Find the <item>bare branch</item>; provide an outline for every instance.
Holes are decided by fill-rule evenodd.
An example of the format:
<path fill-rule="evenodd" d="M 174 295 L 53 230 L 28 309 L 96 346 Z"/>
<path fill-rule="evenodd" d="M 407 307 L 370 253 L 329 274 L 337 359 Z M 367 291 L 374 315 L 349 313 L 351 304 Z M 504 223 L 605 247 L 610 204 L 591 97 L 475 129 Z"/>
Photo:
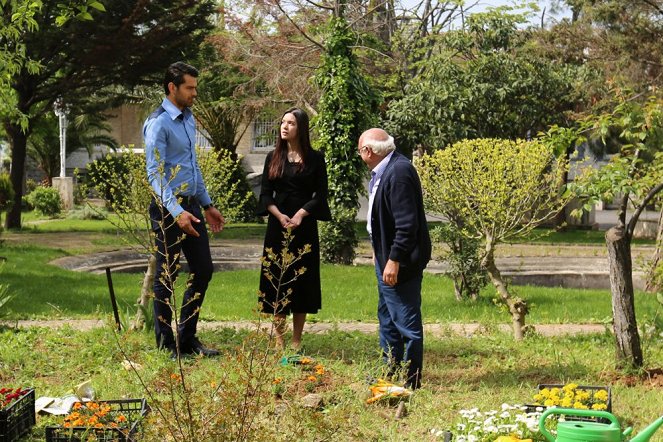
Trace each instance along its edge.
<path fill-rule="evenodd" d="M 290 16 L 282 7 L 280 1 L 276 3 L 278 8 L 285 16 L 288 20 L 301 34 L 305 38 L 318 47 L 322 50 L 324 50 L 324 46 L 310 37 L 308 35 Z"/>

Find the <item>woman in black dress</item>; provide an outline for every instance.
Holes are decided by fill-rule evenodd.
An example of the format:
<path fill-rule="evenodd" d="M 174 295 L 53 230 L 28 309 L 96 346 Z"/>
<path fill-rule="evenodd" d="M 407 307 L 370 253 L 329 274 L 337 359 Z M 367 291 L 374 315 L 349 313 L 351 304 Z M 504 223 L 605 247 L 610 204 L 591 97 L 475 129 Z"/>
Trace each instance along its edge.
<path fill-rule="evenodd" d="M 320 258 L 317 220 L 327 221 L 332 218 L 327 200 L 328 185 L 324 155 L 312 149 L 309 136 L 309 117 L 302 109 L 290 108 L 283 114 L 275 148 L 267 156 L 263 170 L 261 190 L 257 214 L 261 216 L 268 215 L 268 222 L 264 245 L 260 284 L 260 300 L 263 313 L 274 314 L 277 346 L 285 348 L 284 336 L 286 327 L 285 319 L 288 314 L 293 313 L 293 334 L 291 348 L 300 349 L 302 333 L 307 313 L 316 313 L 321 307 Z M 279 269 L 268 256 L 268 248 L 278 257 L 282 256 L 284 236 L 289 229 L 293 236 L 288 249 L 295 257 L 300 256 L 299 250 L 310 244 L 310 252 L 301 254 L 301 260 L 288 268 L 282 276 Z M 296 270 L 306 269 L 293 280 Z M 291 281 L 277 290 L 279 280 L 283 283 Z"/>

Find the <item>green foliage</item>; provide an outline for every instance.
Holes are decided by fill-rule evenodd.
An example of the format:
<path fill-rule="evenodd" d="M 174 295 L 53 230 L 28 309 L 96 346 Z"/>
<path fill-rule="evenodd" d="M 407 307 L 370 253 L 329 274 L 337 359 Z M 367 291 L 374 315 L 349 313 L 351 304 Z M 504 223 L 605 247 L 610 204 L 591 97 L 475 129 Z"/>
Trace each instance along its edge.
<path fill-rule="evenodd" d="M 7 7 L 0 8 L 0 39 L 2 48 L 10 48 L 12 59 L 8 66 L 4 62 L 6 51 L 0 51 L 0 118 L 12 145 L 12 180 L 15 184 L 23 181 L 23 165 L 26 155 L 26 138 L 37 118 L 53 111 L 52 105 L 56 99 L 63 98 L 70 107 L 97 111 L 106 110 L 127 99 L 127 88 L 156 83 L 161 78 L 166 67 L 175 60 L 189 58 L 198 51 L 199 44 L 212 27 L 210 17 L 216 4 L 213 0 L 151 0 L 138 8 L 130 2 L 118 1 L 103 2 L 87 0 L 40 0 L 32 2 L 7 0 Z M 8 214 L 7 223 L 10 227 L 21 227 L 21 213 L 15 205 Z M 125 58 L 128 48 L 141 56 L 126 63 L 117 63 Z M 60 27 L 52 25 L 58 16 L 63 16 Z M 26 25 L 13 25 L 14 20 L 26 20 Z M 16 188 L 17 200 L 22 196 L 22 189 Z M 18 9 L 30 9 L 24 16 Z M 52 49 L 55 41 L 59 45 L 56 50 Z M 6 23 L 12 32 L 6 34 Z"/>
<path fill-rule="evenodd" d="M 488 280 L 485 269 L 482 268 L 479 254 L 480 241 L 475 238 L 467 238 L 461 234 L 454 223 L 445 223 L 434 228 L 431 233 L 431 238 L 444 243 L 447 247 L 440 258 L 449 264 L 448 276 L 452 279 L 457 300 L 470 299 L 476 299 L 483 287 L 487 284 Z"/>
<path fill-rule="evenodd" d="M 137 186 L 146 192 L 146 179 L 141 180 L 140 173 L 145 176 L 145 161 L 143 155 L 137 155 L 128 149 L 118 154 L 109 154 L 88 164 L 87 169 L 87 183 L 106 201 L 109 208 L 114 211 L 126 212 L 148 207 L 151 195 L 143 192 L 139 207 L 135 207 L 128 199 L 132 188 Z M 142 194 L 136 191 L 136 195 Z"/>
<path fill-rule="evenodd" d="M 54 217 L 61 213 L 62 209 L 62 201 L 58 190 L 52 187 L 47 187 L 39 186 L 28 195 L 27 194 L 27 199 L 32 206 L 39 212 L 44 215 L 51 217 Z"/>
<path fill-rule="evenodd" d="M 80 109 L 69 109 L 70 115 L 74 116 L 67 124 L 66 154 L 69 154 L 79 149 L 84 149 L 91 155 L 95 146 L 104 146 L 114 150 L 119 148 L 118 142 L 108 134 L 112 129 L 105 121 L 108 117 L 98 113 L 87 113 Z M 53 112 L 49 112 L 34 121 L 32 132 L 28 140 L 27 155 L 34 160 L 50 180 L 59 173 L 60 165 L 60 155 L 59 126 L 58 119 Z"/>
<path fill-rule="evenodd" d="M 573 109 L 573 84 L 578 75 L 578 68 L 564 63 L 554 63 L 534 54 L 526 45 L 529 34 L 517 28 L 522 17 L 510 15 L 504 12 L 494 11 L 487 14 L 474 14 L 469 17 L 465 28 L 448 32 L 442 36 L 434 35 L 421 40 L 419 49 L 411 55 L 421 60 L 415 64 L 418 73 L 408 83 L 403 97 L 390 103 L 386 113 L 386 127 L 398 136 L 399 146 L 408 150 L 422 149 L 429 151 L 442 148 L 466 138 L 523 138 L 534 135 L 551 124 L 566 122 L 564 112 Z"/>
<path fill-rule="evenodd" d="M 0 318 L 5 317 L 4 310 L 5 305 L 9 303 L 13 299 L 14 295 L 10 292 L 9 287 L 11 287 L 7 284 L 2 283 L 0 286 Z M 0 256 L 0 275 L 2 274 L 5 263 L 4 261 L 6 258 Z"/>
<path fill-rule="evenodd" d="M 336 222 L 335 220 L 353 220 L 356 216 L 357 211 L 338 208 L 331 222 L 321 223 L 319 226 L 321 234 L 320 243 L 320 248 L 322 257 L 326 262 L 339 263 L 352 263 L 355 257 L 355 249 L 358 243 L 357 235 L 353 222 Z"/>
<path fill-rule="evenodd" d="M 551 147 L 537 140 L 532 141 L 495 139 L 478 139 L 461 141 L 445 149 L 423 157 L 418 169 L 421 177 L 425 203 L 428 210 L 445 216 L 465 236 L 495 243 L 529 231 L 555 214 L 562 208 L 567 197 L 561 195 L 563 173 L 568 165 L 564 160 L 555 158 Z"/>
<path fill-rule="evenodd" d="M 318 107 L 318 114 L 314 121 L 317 137 L 315 144 L 326 156 L 329 185 L 329 202 L 332 213 L 332 220 L 321 228 L 321 252 L 324 259 L 330 262 L 350 264 L 354 256 L 354 247 L 357 242 L 356 234 L 351 227 L 359 207 L 359 195 L 361 191 L 364 177 L 364 165 L 357 153 L 356 144 L 362 131 L 374 125 L 378 99 L 360 73 L 358 62 L 351 49 L 355 42 L 355 37 L 344 18 L 334 17 L 329 22 L 330 35 L 326 43 L 324 56 L 315 78 L 316 84 L 323 90 Z M 338 226 L 349 226 L 346 232 L 340 232 Z"/>
<path fill-rule="evenodd" d="M 609 164 L 599 169 L 586 168 L 573 184 L 573 190 L 580 195 L 583 205 L 581 209 L 589 210 L 599 201 L 611 201 L 618 195 L 622 197 L 619 211 L 618 224 L 627 228 L 625 214 L 629 204 L 640 210 L 648 204 L 655 202 L 663 187 L 663 99 L 651 96 L 644 102 L 630 99 L 617 90 L 617 103 L 612 112 L 585 119 L 578 130 L 581 140 L 592 135 L 597 135 L 605 139 L 615 132 L 619 133 L 617 141 L 619 146 L 618 153 L 612 157 Z M 630 237 L 635 226 L 632 217 L 628 227 Z"/>
<path fill-rule="evenodd" d="M 212 200 L 228 222 L 249 222 L 257 220 L 255 215 L 257 200 L 246 179 L 246 174 L 241 164 L 241 158 L 233 159 L 233 155 L 229 150 L 223 149 L 216 151 L 198 149 L 197 154 L 198 161 L 205 184 Z"/>
<path fill-rule="evenodd" d="M 14 192 L 9 175 L 4 173 L 0 173 L 0 215 L 12 205 L 14 197 Z M 0 233 L 2 230 L 2 225 L 0 222 Z"/>

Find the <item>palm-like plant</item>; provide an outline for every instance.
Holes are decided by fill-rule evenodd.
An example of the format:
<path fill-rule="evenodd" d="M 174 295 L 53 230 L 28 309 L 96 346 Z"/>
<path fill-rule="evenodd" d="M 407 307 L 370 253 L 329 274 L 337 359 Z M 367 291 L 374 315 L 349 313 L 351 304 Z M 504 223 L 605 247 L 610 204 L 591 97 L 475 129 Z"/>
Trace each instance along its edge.
<path fill-rule="evenodd" d="M 28 156 L 36 161 L 39 167 L 45 174 L 50 184 L 59 171 L 60 165 L 60 152 L 58 118 L 53 114 L 48 113 L 38 120 L 28 141 Z M 91 157 L 96 146 L 106 146 L 114 151 L 120 146 L 115 139 L 109 135 L 110 127 L 106 122 L 106 117 L 97 113 L 87 113 L 74 117 L 67 126 L 66 154 L 69 154 L 80 149 L 85 149 Z"/>

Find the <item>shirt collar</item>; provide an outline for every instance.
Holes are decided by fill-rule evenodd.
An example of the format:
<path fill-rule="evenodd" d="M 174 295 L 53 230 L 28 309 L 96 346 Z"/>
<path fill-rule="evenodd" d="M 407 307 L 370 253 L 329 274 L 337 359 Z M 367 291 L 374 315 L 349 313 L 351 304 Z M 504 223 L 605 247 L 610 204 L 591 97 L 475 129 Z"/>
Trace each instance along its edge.
<path fill-rule="evenodd" d="M 187 120 L 192 114 L 191 108 L 186 107 L 183 112 L 173 104 L 168 98 L 164 98 L 163 103 L 162 101 L 162 106 L 171 118 L 173 120 L 177 119 L 181 114 Z"/>
<path fill-rule="evenodd" d="M 380 178 L 381 176 L 384 172 L 392 156 L 394 151 L 392 151 L 372 170 L 373 175 L 377 178 Z"/>

